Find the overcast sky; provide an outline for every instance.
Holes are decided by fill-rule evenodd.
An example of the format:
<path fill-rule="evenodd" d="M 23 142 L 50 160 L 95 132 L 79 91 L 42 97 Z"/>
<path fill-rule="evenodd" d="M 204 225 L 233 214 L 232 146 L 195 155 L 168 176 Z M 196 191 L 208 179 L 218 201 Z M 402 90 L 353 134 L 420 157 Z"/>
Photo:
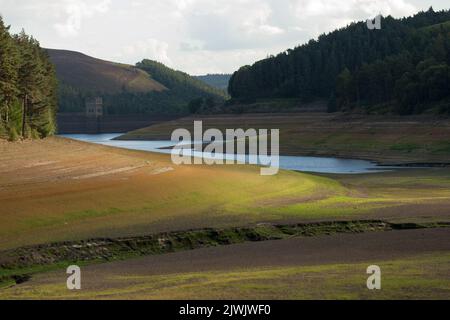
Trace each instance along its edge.
<path fill-rule="evenodd" d="M 354 20 L 364 20 L 379 13 L 400 17 L 410 15 L 420 10 L 427 10 L 431 5 L 436 9 L 450 9 L 449 0 L 337 0 L 333 1 L 317 0 L 114 0 L 0 0 L 0 13 L 8 24 L 12 25 L 12 32 L 18 32 L 23 28 L 38 39 L 43 47 L 74 50 L 107 60 L 133 64 L 145 58 L 157 60 L 177 69 L 193 74 L 220 73 L 230 73 L 242 66 L 301 44 L 318 35 L 346 25 Z"/>

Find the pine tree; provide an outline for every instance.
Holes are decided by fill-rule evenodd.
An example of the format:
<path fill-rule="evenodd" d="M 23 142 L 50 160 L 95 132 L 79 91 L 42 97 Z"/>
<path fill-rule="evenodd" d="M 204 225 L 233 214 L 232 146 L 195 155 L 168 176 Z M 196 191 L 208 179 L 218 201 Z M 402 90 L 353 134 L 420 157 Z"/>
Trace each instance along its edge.
<path fill-rule="evenodd" d="M 23 30 L 20 34 L 16 36 L 16 40 L 21 52 L 21 63 L 19 67 L 19 80 L 20 96 L 22 104 L 22 120 L 21 133 L 25 139 L 32 112 L 30 104 L 33 100 L 33 96 L 35 93 L 39 75 L 38 70 L 38 62 L 35 57 L 33 47 L 30 39 Z"/>
<path fill-rule="evenodd" d="M 9 33 L 9 27 L 5 26 L 2 18 L 0 15 L 0 122 L 3 122 L 5 127 L 9 126 L 11 105 L 13 104 L 15 97 L 18 92 L 17 85 L 17 71 L 18 57 L 16 47 L 15 49 L 14 43 Z"/>
<path fill-rule="evenodd" d="M 348 68 L 345 68 L 339 75 L 337 78 L 336 85 L 336 94 L 337 94 L 339 98 L 338 103 L 338 107 L 341 109 L 350 106 L 351 96 L 352 77 L 351 73 Z"/>
<path fill-rule="evenodd" d="M 30 137 L 45 137 L 56 132 L 56 122 L 55 118 L 57 102 L 56 91 L 57 84 L 54 69 L 47 55 L 36 40 L 26 35 L 24 31 L 17 35 L 11 36 L 8 28 L 0 17 L 0 136 L 9 136 L 10 140 L 15 140 L 20 132 L 23 138 Z"/>

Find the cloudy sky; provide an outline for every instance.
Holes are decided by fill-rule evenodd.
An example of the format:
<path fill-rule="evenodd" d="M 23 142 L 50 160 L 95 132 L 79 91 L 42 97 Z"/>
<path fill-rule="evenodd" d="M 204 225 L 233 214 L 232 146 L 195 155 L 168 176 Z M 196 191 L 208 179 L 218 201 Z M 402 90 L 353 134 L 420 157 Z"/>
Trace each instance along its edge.
<path fill-rule="evenodd" d="M 193 74 L 218 73 L 230 73 L 242 66 L 303 43 L 320 34 L 344 26 L 353 21 L 366 19 L 380 13 L 397 17 L 408 16 L 420 10 L 427 10 L 431 5 L 436 9 L 450 9 L 448 0 L 235 0 L 0 0 L 0 13 L 8 24 L 12 24 L 12 31 L 17 32 L 23 28 L 38 39 L 44 47 L 74 50 L 104 59 L 133 64 L 145 58 L 157 60 L 177 69 Z"/>

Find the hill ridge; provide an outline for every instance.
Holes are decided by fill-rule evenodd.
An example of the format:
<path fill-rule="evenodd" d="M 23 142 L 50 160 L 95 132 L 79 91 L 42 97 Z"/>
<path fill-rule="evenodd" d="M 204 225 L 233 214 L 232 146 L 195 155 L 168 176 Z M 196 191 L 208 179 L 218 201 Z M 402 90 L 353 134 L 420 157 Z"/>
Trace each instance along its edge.
<path fill-rule="evenodd" d="M 103 97 L 105 110 L 109 114 L 165 114 L 176 115 L 189 113 L 189 103 L 193 100 L 200 98 L 209 98 L 219 103 L 227 98 L 226 93 L 203 82 L 181 71 L 172 69 L 159 62 L 145 59 L 135 65 L 131 65 L 104 60 L 90 56 L 81 52 L 61 49 L 46 49 L 56 69 L 58 79 L 60 84 L 59 89 L 59 109 L 61 113 L 84 113 L 86 98 L 99 95 Z"/>

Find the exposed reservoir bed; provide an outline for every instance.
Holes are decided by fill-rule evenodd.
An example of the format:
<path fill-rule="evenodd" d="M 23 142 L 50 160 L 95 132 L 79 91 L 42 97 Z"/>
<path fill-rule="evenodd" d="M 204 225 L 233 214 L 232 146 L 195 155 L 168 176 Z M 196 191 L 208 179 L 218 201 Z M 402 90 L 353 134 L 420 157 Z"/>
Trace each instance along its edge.
<path fill-rule="evenodd" d="M 364 160 L 335 158 L 331 157 L 317 157 L 295 156 L 280 156 L 280 168 L 286 170 L 319 173 L 346 174 L 358 174 L 384 172 L 389 170 L 405 168 L 401 166 L 381 166 L 374 162 Z M 112 133 L 110 134 L 69 134 L 60 136 L 76 140 L 104 145 L 133 150 L 147 151 L 152 152 L 166 154 L 171 154 L 170 148 L 174 146 L 177 142 L 167 140 L 163 141 L 127 141 L 113 140 L 121 135 Z M 203 156 L 208 157 L 208 154 L 198 152 L 194 152 L 193 156 Z M 224 159 L 228 159 L 236 156 L 223 154 Z"/>

